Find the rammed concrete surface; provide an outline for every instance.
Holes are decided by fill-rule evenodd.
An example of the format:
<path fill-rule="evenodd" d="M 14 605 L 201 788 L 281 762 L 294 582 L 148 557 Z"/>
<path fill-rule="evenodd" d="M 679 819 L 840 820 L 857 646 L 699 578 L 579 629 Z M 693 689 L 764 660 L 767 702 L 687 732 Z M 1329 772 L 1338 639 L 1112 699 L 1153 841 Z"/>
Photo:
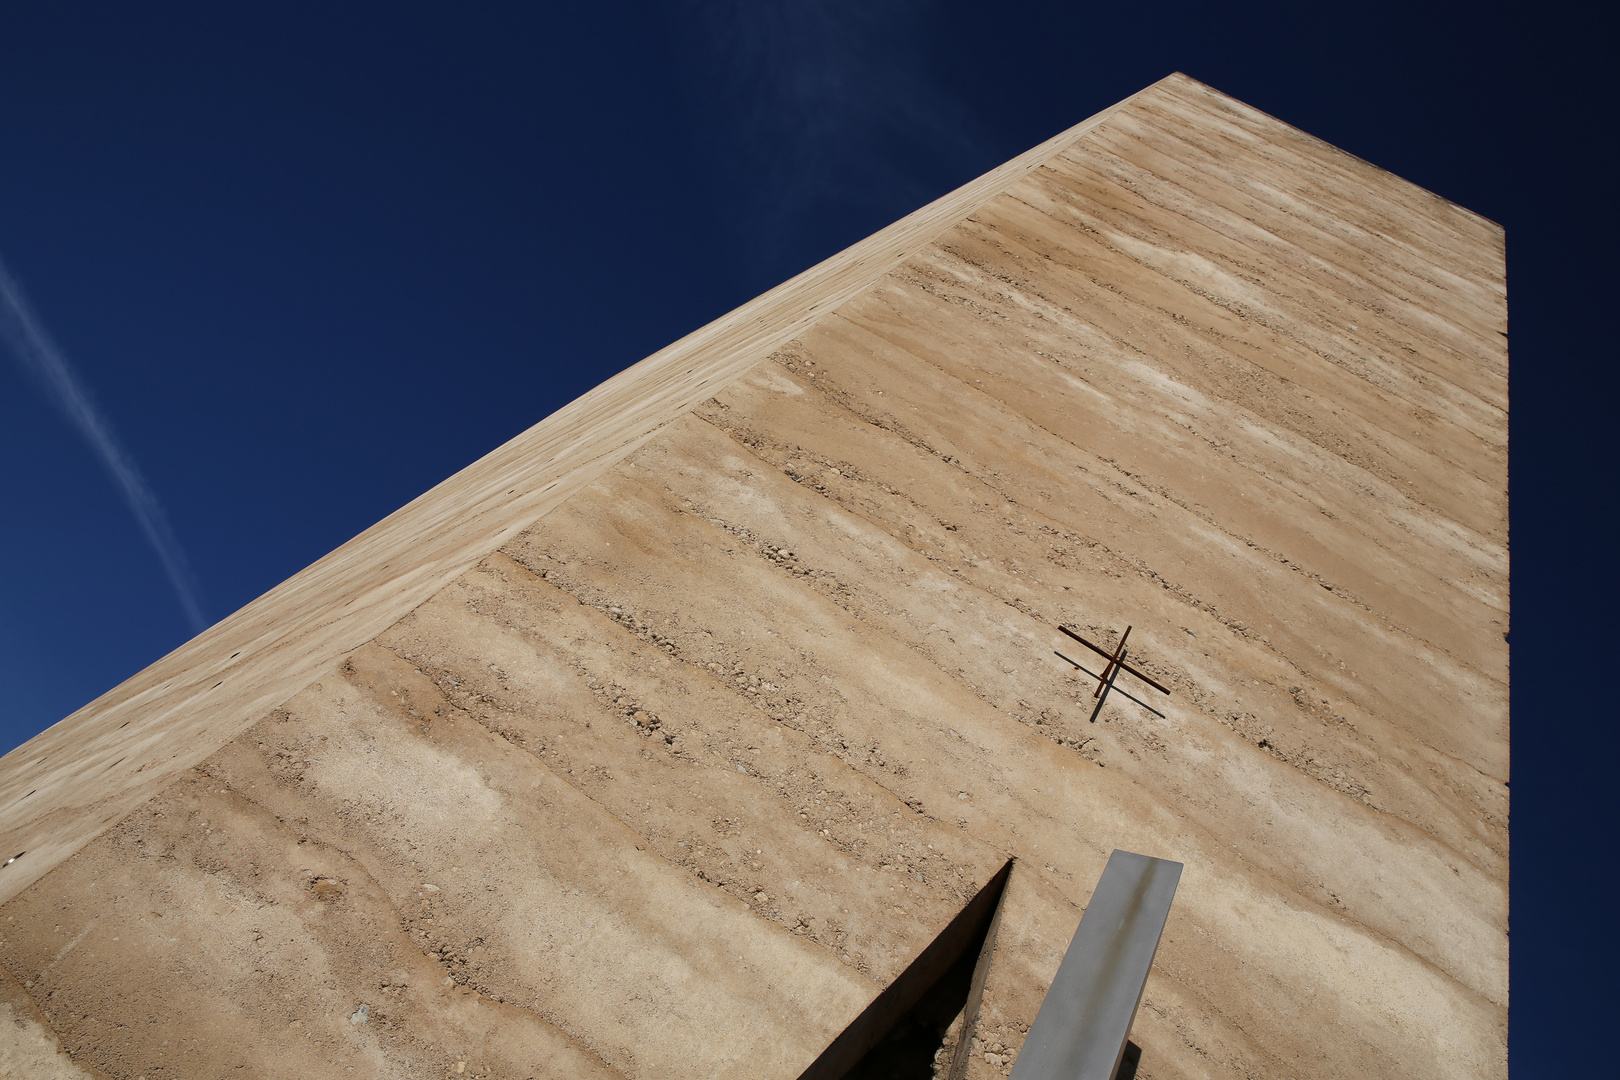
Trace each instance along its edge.
<path fill-rule="evenodd" d="M 1005 862 L 1014 859 L 969 1040 L 968 1076 L 1004 1076 L 1113 847 L 1187 865 L 1136 1026 L 1144 1077 L 1497 1077 L 1506 1075 L 1508 730 L 1507 361 L 1503 236 L 1495 225 L 1179 75 L 1171 77 L 616 378 L 0 762 L 4 844 L 30 853 L 0 873 L 1 1061 L 36 1060 L 66 1076 L 796 1077 Z M 1131 658 L 1175 693 L 1115 695 L 1090 725 L 1090 689 L 1052 651 L 1092 664 L 1055 631 L 1064 622 L 1111 643 L 1132 623 Z"/>

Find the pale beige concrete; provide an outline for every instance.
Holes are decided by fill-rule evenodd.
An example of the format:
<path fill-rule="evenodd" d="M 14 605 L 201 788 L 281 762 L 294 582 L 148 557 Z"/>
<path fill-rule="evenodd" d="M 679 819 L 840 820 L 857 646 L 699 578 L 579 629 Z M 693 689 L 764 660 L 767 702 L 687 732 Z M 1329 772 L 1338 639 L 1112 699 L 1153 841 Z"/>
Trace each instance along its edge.
<path fill-rule="evenodd" d="M 24 988 L 0 967 L 0 1077 L 40 1080 L 104 1080 L 105 1074 L 74 1061 L 66 1051 Z"/>
<path fill-rule="evenodd" d="M 368 1076 L 797 1076 L 1009 858 L 1014 858 L 978 1015 L 967 1020 L 967 1076 L 1005 1075 L 1110 849 L 1179 859 L 1187 866 L 1137 1025 L 1144 1077 L 1504 1076 L 1507 991 L 1506 313 L 1500 228 L 1183 77 L 1170 78 L 901 225 L 621 376 L 437 490 L 0 764 L 0 791 L 50 797 L 29 817 L 14 800 L 0 834 L 42 849 L 0 874 L 0 959 L 74 1060 L 112 1076 L 271 1075 L 328 1069 Z M 1095 665 L 1055 629 L 1065 623 L 1111 644 L 1129 622 L 1133 660 L 1174 690 L 1167 699 L 1124 679 L 1093 724 L 1089 688 L 1053 651 Z M 156 764 L 150 782 L 101 763 L 120 732 Z M 234 690 L 219 652 L 252 626 L 262 647 Z"/>
<path fill-rule="evenodd" d="M 316 677 L 338 656 L 361 645 L 583 486 L 803 328 L 860 292 L 975 209 L 1129 103 L 1129 98 L 1021 155 L 681 339 L 582 396 L 0 760 L 0 850 L 29 853 L 0 876 L 0 901 L 10 897 Z"/>

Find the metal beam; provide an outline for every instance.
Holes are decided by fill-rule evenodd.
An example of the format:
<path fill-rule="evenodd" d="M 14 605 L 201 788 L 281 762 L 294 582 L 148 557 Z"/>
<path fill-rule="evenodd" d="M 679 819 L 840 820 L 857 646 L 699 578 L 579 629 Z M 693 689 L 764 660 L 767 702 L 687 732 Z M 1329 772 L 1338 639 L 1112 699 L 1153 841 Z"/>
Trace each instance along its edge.
<path fill-rule="evenodd" d="M 1010 1080 L 1114 1080 L 1183 868 L 1182 864 L 1115 849 L 1111 855 L 1055 977 L 1017 1057 Z"/>

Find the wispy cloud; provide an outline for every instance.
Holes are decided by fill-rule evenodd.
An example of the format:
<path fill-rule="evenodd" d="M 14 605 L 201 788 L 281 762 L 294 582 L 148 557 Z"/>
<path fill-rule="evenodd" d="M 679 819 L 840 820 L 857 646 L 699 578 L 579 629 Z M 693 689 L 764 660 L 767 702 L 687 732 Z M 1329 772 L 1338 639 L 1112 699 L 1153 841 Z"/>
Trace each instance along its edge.
<path fill-rule="evenodd" d="M 756 242 L 777 247 L 827 213 L 889 214 L 907 211 L 939 193 L 940 182 L 954 178 L 962 162 L 976 162 L 986 138 L 963 108 L 930 73 L 923 46 L 937 12 L 919 0 L 685 0 L 684 31 L 708 66 L 691 83 L 722 95 L 716 105 L 737 161 L 744 167 Z"/>
<path fill-rule="evenodd" d="M 202 612 L 199 589 L 182 548 L 174 535 L 163 508 L 127 451 L 122 447 L 65 356 L 48 335 L 16 281 L 0 261 L 0 335 L 28 373 L 36 377 L 56 405 L 89 444 L 113 478 L 142 531 L 159 558 L 194 634 L 209 625 Z"/>

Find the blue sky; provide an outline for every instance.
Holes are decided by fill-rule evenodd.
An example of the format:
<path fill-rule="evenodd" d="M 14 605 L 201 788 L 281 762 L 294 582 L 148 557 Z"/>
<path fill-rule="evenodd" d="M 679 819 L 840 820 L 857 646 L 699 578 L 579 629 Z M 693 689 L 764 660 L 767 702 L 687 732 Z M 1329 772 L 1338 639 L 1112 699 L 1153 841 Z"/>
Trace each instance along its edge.
<path fill-rule="evenodd" d="M 1174 5 L 698 0 L 580 5 L 94 5 L 69 2 L 0 8 L 0 260 L 31 307 L 35 331 L 0 312 L 0 750 L 9 749 L 187 639 L 196 620 L 220 618 L 617 370 L 940 194 L 1175 69 L 1183 71 L 1500 222 L 1508 229 L 1513 362 L 1515 820 L 1513 1069 L 1521 1076 L 1549 1075 L 1607 1058 L 1607 1049 L 1570 1036 L 1611 1015 L 1610 946 L 1581 936 L 1608 912 L 1564 887 L 1568 866 L 1608 853 L 1595 827 L 1610 822 L 1608 773 L 1618 739 L 1576 670 L 1598 673 L 1609 663 L 1614 482 L 1609 468 L 1614 154 L 1600 35 L 1576 10 L 1543 5 L 1510 20 L 1479 6 Z"/>

